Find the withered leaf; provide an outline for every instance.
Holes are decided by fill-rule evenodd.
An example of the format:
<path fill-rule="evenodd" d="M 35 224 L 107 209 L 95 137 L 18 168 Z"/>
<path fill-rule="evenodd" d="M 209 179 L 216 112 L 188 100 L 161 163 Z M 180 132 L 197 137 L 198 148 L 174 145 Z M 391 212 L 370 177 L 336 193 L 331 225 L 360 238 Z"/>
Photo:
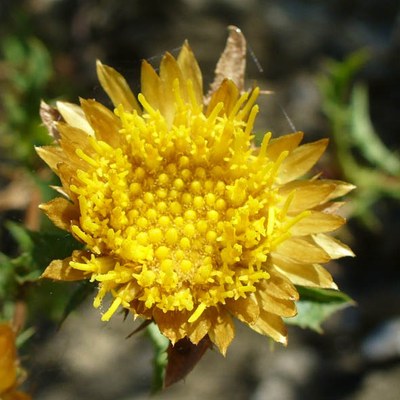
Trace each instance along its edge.
<path fill-rule="evenodd" d="M 182 379 L 191 371 L 200 360 L 205 353 L 213 345 L 207 334 L 197 345 L 194 344 L 186 337 L 180 340 L 174 345 L 170 344 L 167 351 L 168 359 L 164 381 L 164 388 L 168 387 Z"/>
<path fill-rule="evenodd" d="M 216 91 L 224 79 L 229 79 L 233 81 L 241 93 L 244 89 L 244 80 L 246 64 L 246 40 L 240 29 L 232 25 L 228 27 L 229 34 L 226 45 L 224 50 L 220 57 L 215 70 L 215 77 L 213 83 L 211 84 L 209 92 L 206 97 L 206 101 L 211 98 L 212 93 Z"/>
<path fill-rule="evenodd" d="M 51 137 L 52 137 L 56 140 L 59 140 L 60 136 L 57 126 L 57 122 L 61 121 L 62 117 L 58 110 L 52 107 L 46 103 L 42 99 L 40 106 L 40 116 L 44 125 L 47 129 Z"/>

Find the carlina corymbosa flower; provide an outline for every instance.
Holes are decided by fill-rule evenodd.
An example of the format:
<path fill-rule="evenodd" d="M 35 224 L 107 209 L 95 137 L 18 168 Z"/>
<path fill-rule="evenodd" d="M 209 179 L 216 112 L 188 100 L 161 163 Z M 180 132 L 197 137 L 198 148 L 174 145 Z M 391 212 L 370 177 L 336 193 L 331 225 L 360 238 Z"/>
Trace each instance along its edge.
<path fill-rule="evenodd" d="M 173 343 L 185 339 L 196 345 L 206 336 L 224 355 L 234 336 L 233 318 L 240 320 L 257 332 L 285 344 L 288 336 L 282 318 L 296 316 L 297 285 L 322 288 L 337 288 L 331 276 L 320 264 L 352 253 L 348 247 L 326 234 L 340 227 L 346 220 L 334 213 L 341 203 L 333 201 L 351 190 L 353 186 L 344 182 L 304 177 L 321 157 L 327 145 L 327 139 L 301 145 L 303 133 L 297 132 L 274 139 L 267 132 L 259 149 L 253 145 L 253 127 L 259 108 L 256 104 L 260 88 L 242 92 L 232 80 L 224 79 L 204 98 L 201 71 L 188 43 L 184 43 L 177 58 L 168 53 L 163 56 L 158 73 L 144 60 L 141 71 L 141 91 L 136 98 L 124 78 L 112 68 L 97 61 L 97 77 L 115 107 L 111 110 L 94 100 L 81 99 L 80 106 L 58 101 L 56 109 L 43 104 L 42 115 L 55 140 L 53 145 L 36 149 L 39 155 L 61 179 L 60 197 L 40 206 L 56 226 L 71 233 L 85 247 L 64 260 L 53 260 L 42 276 L 59 280 L 89 280 L 97 283 L 98 292 L 94 300 L 94 307 L 103 309 L 102 320 L 107 322 L 118 309 L 126 309 L 136 317 L 155 322 L 163 335 Z M 108 307 L 103 304 L 104 296 L 109 296 Z"/>
<path fill-rule="evenodd" d="M 31 396 L 18 390 L 18 387 L 23 379 L 24 372 L 19 368 L 16 348 L 15 339 L 16 339 L 15 334 L 10 324 L 6 322 L 2 322 L 0 325 L 0 400 L 31 400 Z"/>

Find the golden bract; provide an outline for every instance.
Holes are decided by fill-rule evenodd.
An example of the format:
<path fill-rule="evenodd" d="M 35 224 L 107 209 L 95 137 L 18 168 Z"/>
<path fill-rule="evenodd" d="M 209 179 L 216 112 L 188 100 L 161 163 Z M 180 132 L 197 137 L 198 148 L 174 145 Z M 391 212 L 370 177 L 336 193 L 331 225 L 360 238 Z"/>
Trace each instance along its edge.
<path fill-rule="evenodd" d="M 15 334 L 10 324 L 2 322 L 4 323 L 0 323 L 0 399 L 5 400 L 31 400 L 31 397 L 25 393 L 17 390 L 19 385 L 21 384 L 21 372 L 18 367 L 18 361 L 15 343 Z"/>
<path fill-rule="evenodd" d="M 334 207 L 331 201 L 353 189 L 349 184 L 327 180 L 297 180 L 312 168 L 326 148 L 327 140 L 300 145 L 303 136 L 300 132 L 274 139 L 266 133 L 260 149 L 252 147 L 253 125 L 257 112 L 258 88 L 242 94 L 232 81 L 224 80 L 212 94 L 208 104 L 203 101 L 202 76 L 190 47 L 185 42 L 177 60 L 167 53 L 161 61 L 159 76 L 147 62 L 143 62 L 141 92 L 136 100 L 123 77 L 113 69 L 97 62 L 98 79 L 116 107 L 113 112 L 94 100 L 81 100 L 81 107 L 61 102 L 56 105 L 63 119 L 55 128 L 60 137 L 53 146 L 39 148 L 38 153 L 60 177 L 64 196 L 41 206 L 57 226 L 70 232 L 86 246 L 86 250 L 74 252 L 69 259 L 52 261 L 43 276 L 63 280 L 88 279 L 98 282 L 99 290 L 93 305 L 98 308 L 107 292 L 113 296 L 112 304 L 101 318 L 106 321 L 121 305 L 137 316 L 155 320 L 163 334 L 174 343 L 185 336 L 197 344 L 206 334 L 224 354 L 234 335 L 232 315 L 255 330 L 285 344 L 286 332 L 282 318 L 296 315 L 295 301 L 299 298 L 295 285 L 336 288 L 329 273 L 318 264 L 353 253 L 346 246 L 324 234 L 341 226 L 345 219 L 331 213 Z"/>

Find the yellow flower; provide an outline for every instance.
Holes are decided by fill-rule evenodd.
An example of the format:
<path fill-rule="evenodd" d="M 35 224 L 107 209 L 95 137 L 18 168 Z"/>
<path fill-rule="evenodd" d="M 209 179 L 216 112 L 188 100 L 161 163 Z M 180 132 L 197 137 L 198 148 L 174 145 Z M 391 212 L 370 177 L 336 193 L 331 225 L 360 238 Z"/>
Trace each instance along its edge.
<path fill-rule="evenodd" d="M 185 42 L 177 59 L 168 53 L 163 57 L 158 74 L 145 60 L 141 66 L 141 91 L 136 100 L 123 77 L 110 67 L 97 63 L 98 78 L 114 105 L 114 112 L 94 100 L 81 100 L 80 106 L 59 101 L 57 107 L 62 122 L 51 125 L 57 137 L 54 146 L 38 148 L 39 155 L 61 179 L 60 197 L 41 206 L 52 221 L 85 245 L 85 250 L 75 252 L 67 259 L 53 261 L 44 272 L 43 277 L 64 280 L 88 279 L 98 283 L 98 293 L 94 300 L 94 307 L 101 307 L 105 295 L 110 294 L 113 302 L 101 317 L 105 322 L 121 307 L 142 318 L 154 320 L 163 334 L 174 343 L 187 336 L 194 345 L 207 335 L 224 355 L 234 335 L 233 316 L 256 331 L 285 344 L 288 336 L 281 317 L 295 316 L 298 293 L 294 285 L 336 288 L 330 274 L 318 264 L 353 253 L 345 245 L 325 234 L 336 229 L 346 221 L 332 212 L 335 207 L 332 200 L 348 192 L 353 186 L 342 182 L 314 178 L 300 180 L 316 163 L 327 146 L 327 139 L 300 146 L 303 135 L 300 131 L 274 140 L 268 132 L 258 150 L 252 145 L 254 121 L 258 112 L 257 100 L 259 88 L 243 94 L 231 80 L 224 79 L 206 102 L 203 98 L 201 71 L 189 46 Z"/>
<path fill-rule="evenodd" d="M 8 323 L 0 323 L 0 399 L 5 400 L 31 400 L 30 396 L 17 390 L 18 385 L 21 383 L 20 374 L 18 367 L 18 362 L 15 344 L 15 335 L 11 327 Z"/>

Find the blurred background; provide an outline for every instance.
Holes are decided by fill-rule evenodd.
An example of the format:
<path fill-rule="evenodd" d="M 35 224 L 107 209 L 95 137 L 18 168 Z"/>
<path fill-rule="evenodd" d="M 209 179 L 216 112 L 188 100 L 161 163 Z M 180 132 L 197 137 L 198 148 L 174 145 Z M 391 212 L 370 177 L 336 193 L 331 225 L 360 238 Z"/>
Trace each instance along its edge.
<path fill-rule="evenodd" d="M 325 177 L 350 181 L 358 187 L 344 211 L 350 222 L 338 235 L 352 247 L 357 256 L 328 266 L 340 288 L 354 299 L 357 305 L 334 314 L 323 326 L 323 335 L 291 326 L 288 349 L 272 346 L 268 340 L 238 325 L 235 339 L 225 358 L 210 350 L 186 380 L 154 397 L 160 399 L 299 400 L 303 399 L 396 400 L 400 397 L 400 162 L 398 155 L 400 144 L 400 6 L 398 0 L 168 0 L 24 0 L 0 0 L 0 271 L 0 306 L 3 317 L 18 311 L 25 328 L 20 350 L 21 361 L 28 373 L 24 388 L 40 400 L 132 400 L 149 398 L 152 378 L 151 361 L 153 357 L 151 345 L 143 333 L 124 339 L 138 325 L 117 315 L 107 324 L 101 322 L 99 312 L 92 308 L 90 298 L 74 311 L 58 329 L 70 291 L 69 286 L 47 282 L 35 283 L 38 269 L 45 267 L 43 259 L 55 249 L 46 249 L 44 236 L 27 235 L 21 225 L 33 231 L 50 227 L 37 210 L 38 203 L 56 195 L 46 187 L 55 180 L 35 153 L 33 146 L 50 142 L 39 118 L 40 99 L 50 102 L 60 99 L 77 102 L 79 96 L 108 102 L 96 80 L 95 60 L 100 59 L 125 75 L 135 93 L 139 91 L 140 60 L 147 59 L 156 67 L 166 49 L 176 56 L 185 38 L 189 40 L 204 74 L 205 89 L 212 80 L 215 64 L 224 47 L 228 24 L 240 27 L 248 41 L 247 88 L 255 83 L 274 94 L 261 96 L 261 111 L 257 130 L 270 131 L 277 136 L 296 130 L 304 130 L 306 142 L 330 136 L 329 154 L 321 161 L 320 167 Z M 58 245 L 68 254 L 67 244 L 63 242 Z"/>

